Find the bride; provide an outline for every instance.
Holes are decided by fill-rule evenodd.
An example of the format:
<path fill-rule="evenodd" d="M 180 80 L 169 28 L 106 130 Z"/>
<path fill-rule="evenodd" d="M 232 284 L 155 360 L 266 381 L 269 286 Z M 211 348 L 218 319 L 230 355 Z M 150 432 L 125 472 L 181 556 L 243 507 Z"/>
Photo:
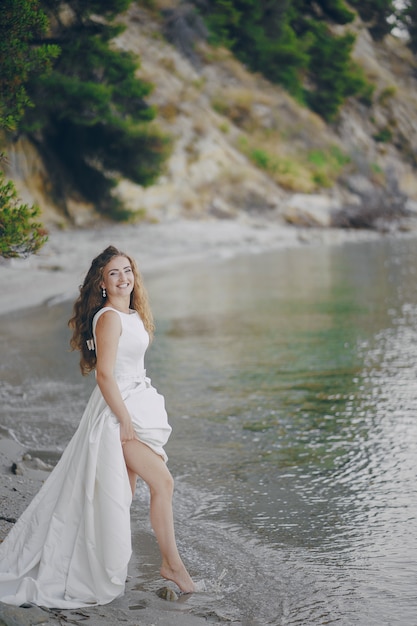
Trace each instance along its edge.
<path fill-rule="evenodd" d="M 110 245 L 93 260 L 80 291 L 69 325 L 73 331 L 70 347 L 80 351 L 80 367 L 83 375 L 95 369 L 96 383 L 77 430 L 51 474 L 0 546 L 0 602 L 19 605 L 29 602 L 42 606 L 57 608 L 73 608 L 106 603 L 123 594 L 131 550 L 130 507 L 138 476 L 146 482 L 150 491 L 150 519 L 161 553 L 161 576 L 176 583 L 182 592 L 195 592 L 195 586 L 179 555 L 175 539 L 172 506 L 173 480 L 166 464 L 167 458 L 164 448 L 171 431 L 165 409 L 164 399 L 151 384 L 144 368 L 144 356 L 154 329 L 151 313 L 142 281 L 133 259 Z"/>

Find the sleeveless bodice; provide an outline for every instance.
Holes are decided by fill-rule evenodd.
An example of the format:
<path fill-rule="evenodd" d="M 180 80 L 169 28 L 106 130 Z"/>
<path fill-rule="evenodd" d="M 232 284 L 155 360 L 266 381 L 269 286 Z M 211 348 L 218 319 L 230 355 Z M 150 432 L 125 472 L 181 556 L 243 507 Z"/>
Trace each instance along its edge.
<path fill-rule="evenodd" d="M 97 322 L 101 315 L 110 310 L 114 311 L 118 313 L 121 321 L 122 329 L 118 347 L 114 372 L 116 379 L 120 380 L 129 378 L 136 379 L 144 376 L 144 356 L 149 344 L 149 336 L 140 317 L 136 311 L 129 314 L 121 312 L 111 307 L 104 307 L 95 314 L 93 321 L 93 332 L 95 344 L 97 346 L 95 331 Z"/>

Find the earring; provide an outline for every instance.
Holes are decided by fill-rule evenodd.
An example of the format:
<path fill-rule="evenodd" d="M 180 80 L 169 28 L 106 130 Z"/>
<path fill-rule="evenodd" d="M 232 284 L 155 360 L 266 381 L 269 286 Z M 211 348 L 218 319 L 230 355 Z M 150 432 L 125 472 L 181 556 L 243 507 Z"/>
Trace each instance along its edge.
<path fill-rule="evenodd" d="M 105 298 L 106 298 L 106 290 L 103 286 L 102 291 L 102 297 Z"/>

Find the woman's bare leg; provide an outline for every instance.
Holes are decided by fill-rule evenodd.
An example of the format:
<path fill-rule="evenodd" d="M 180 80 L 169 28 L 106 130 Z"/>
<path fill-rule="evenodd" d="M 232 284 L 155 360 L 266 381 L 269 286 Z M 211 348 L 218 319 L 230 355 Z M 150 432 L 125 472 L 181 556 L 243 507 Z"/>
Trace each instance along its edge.
<path fill-rule="evenodd" d="M 126 464 L 129 471 L 141 477 L 148 484 L 150 491 L 150 513 L 151 523 L 157 539 L 161 553 L 162 561 L 160 572 L 163 577 L 176 583 L 183 592 L 190 593 L 195 590 L 195 586 L 182 561 L 178 552 L 175 538 L 172 506 L 173 486 L 173 479 L 163 459 L 142 442 L 136 440 L 126 442 L 123 447 Z"/>

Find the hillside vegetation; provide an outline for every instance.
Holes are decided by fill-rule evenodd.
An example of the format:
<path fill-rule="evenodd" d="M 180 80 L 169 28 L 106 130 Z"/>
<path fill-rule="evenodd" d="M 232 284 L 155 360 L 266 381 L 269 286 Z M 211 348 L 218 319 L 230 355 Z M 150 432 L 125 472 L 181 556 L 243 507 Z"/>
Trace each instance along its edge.
<path fill-rule="evenodd" d="M 101 218 L 161 220 L 178 216 L 241 219 L 284 219 L 294 223 L 367 227 L 411 214 L 417 203 L 417 92 L 415 42 L 393 36 L 386 18 L 393 13 L 391 2 L 292 2 L 186 2 L 157 0 L 133 3 L 124 0 L 104 2 L 41 3 L 50 19 L 49 32 L 38 37 L 48 48 L 36 59 L 34 75 L 22 83 L 15 119 L 9 118 L 3 141 L 8 160 L 7 174 L 12 178 L 24 202 L 40 204 L 44 221 L 59 224 L 89 224 Z M 402 17 L 413 33 L 412 1 Z"/>

